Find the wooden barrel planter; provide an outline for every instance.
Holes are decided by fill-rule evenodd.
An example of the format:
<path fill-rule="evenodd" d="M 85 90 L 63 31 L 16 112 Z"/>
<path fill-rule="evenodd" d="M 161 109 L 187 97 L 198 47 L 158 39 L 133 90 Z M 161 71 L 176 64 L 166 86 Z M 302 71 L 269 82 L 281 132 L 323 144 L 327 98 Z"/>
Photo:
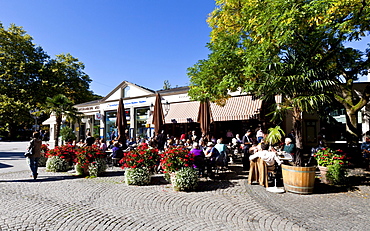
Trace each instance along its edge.
<path fill-rule="evenodd" d="M 315 178 L 316 167 L 302 167 L 286 165 L 282 164 L 282 169 L 283 181 L 285 190 L 291 192 L 301 194 L 308 194 L 312 193 L 314 188 Z"/>

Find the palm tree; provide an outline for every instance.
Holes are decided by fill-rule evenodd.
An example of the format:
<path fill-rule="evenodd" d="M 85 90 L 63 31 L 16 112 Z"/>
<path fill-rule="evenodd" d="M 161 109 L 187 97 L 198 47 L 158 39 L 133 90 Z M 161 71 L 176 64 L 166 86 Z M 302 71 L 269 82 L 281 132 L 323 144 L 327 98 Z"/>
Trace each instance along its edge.
<path fill-rule="evenodd" d="M 295 139 L 297 149 L 299 150 L 303 149 L 302 124 L 303 119 L 302 114 L 306 112 L 310 113 L 318 111 L 325 102 L 330 102 L 332 98 L 328 94 L 328 90 L 334 87 L 335 83 L 323 77 L 327 74 L 318 68 L 312 68 L 309 64 L 309 60 L 290 49 L 282 58 L 281 62 L 271 65 L 266 72 L 268 77 L 264 83 L 259 86 L 259 90 L 262 94 L 262 98 L 274 97 L 276 95 L 282 95 L 282 102 L 273 110 L 275 120 L 279 118 L 289 110 L 292 112 L 293 122 L 293 128 L 295 133 L 296 141 Z M 297 159 L 297 164 L 300 165 L 300 160 Z"/>
<path fill-rule="evenodd" d="M 56 118 L 56 129 L 55 146 L 58 146 L 58 138 L 60 134 L 60 128 L 62 123 L 62 119 L 63 115 L 73 120 L 76 120 L 77 116 L 79 113 L 75 107 L 73 106 L 73 102 L 64 95 L 62 94 L 58 94 L 51 98 L 49 96 L 46 100 L 46 104 L 43 107 L 42 111 L 48 114 L 54 113 L 54 114 Z"/>

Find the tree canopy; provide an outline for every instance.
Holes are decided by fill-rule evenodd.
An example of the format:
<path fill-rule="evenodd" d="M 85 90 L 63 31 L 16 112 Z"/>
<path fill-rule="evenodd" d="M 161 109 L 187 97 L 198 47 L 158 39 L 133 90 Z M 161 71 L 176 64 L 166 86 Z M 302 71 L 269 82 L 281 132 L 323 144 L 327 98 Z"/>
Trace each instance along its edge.
<path fill-rule="evenodd" d="M 74 103 L 80 103 L 99 98 L 89 90 L 90 77 L 84 71 L 84 65 L 71 55 L 67 54 L 57 55 L 55 59 L 50 58 L 47 54 L 41 47 L 34 44 L 33 39 L 23 28 L 12 24 L 7 30 L 0 22 L 0 106 L 2 114 L 7 116 L 0 116 L 0 130 L 8 130 L 11 136 L 18 125 L 26 126 L 32 119 L 29 111 L 32 109 L 41 108 L 46 101 L 47 97 L 51 97 L 63 93 Z"/>
<path fill-rule="evenodd" d="M 353 83 L 360 76 L 366 74 L 369 67 L 370 48 L 362 51 L 349 47 L 349 42 L 360 40 L 365 36 L 369 36 L 370 26 L 370 13 L 369 0 L 229 0 L 216 0 L 217 7 L 210 15 L 208 22 L 212 29 L 210 41 L 208 45 L 211 52 L 208 59 L 200 61 L 188 70 L 191 83 L 189 94 L 193 99 L 202 100 L 206 98 L 223 103 L 228 96 L 228 91 L 242 90 L 264 98 L 283 94 L 283 104 L 290 105 L 301 111 L 307 111 L 318 107 L 321 102 L 331 99 L 341 100 L 342 105 L 347 106 L 347 116 L 357 111 L 368 102 L 368 93 L 364 92 L 354 97 Z"/>

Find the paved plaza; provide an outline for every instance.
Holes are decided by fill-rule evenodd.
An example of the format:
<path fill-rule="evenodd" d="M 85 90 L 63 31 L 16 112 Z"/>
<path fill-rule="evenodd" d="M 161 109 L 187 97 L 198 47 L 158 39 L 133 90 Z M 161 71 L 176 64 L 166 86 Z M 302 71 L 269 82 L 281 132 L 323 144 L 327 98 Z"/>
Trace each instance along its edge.
<path fill-rule="evenodd" d="M 349 191 L 345 190 L 341 192 L 337 190 L 319 189 L 312 195 L 299 195 L 290 193 L 276 194 L 268 192 L 262 187 L 258 185 L 247 185 L 247 172 L 243 172 L 240 166 L 236 165 L 231 166 L 231 171 L 221 174 L 216 181 L 202 179 L 196 192 L 176 192 L 166 183 L 161 175 L 157 175 L 152 178 L 152 184 L 148 186 L 128 186 L 123 183 L 123 171 L 119 168 L 109 169 L 104 176 L 96 178 L 85 178 L 77 177 L 70 173 L 56 173 L 46 172 L 44 167 L 39 169 L 39 178 L 35 181 L 31 178 L 23 156 L 27 142 L 0 142 L 0 230 L 368 230 L 370 223 L 369 186 L 359 185 Z M 360 174 L 367 174 L 358 170 Z"/>

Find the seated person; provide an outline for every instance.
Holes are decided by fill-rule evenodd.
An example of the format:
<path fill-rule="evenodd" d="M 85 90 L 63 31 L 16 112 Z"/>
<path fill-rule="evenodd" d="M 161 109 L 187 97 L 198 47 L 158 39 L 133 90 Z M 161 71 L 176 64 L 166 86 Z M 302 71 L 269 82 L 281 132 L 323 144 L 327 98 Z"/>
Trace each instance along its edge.
<path fill-rule="evenodd" d="M 121 159 L 123 156 L 123 152 L 120 146 L 120 143 L 119 142 L 115 142 L 114 145 L 114 147 L 112 149 L 112 153 L 111 157 L 115 159 Z"/>
<path fill-rule="evenodd" d="M 259 157 L 260 158 L 266 163 L 268 170 L 274 170 L 275 168 L 275 162 L 279 165 L 282 163 L 280 159 L 277 157 L 275 152 L 269 151 L 268 152 L 269 146 L 269 145 L 265 143 L 263 143 L 262 142 L 261 147 L 262 150 L 257 152 L 249 157 L 249 160 L 253 160 Z"/>
<path fill-rule="evenodd" d="M 227 147 L 226 145 L 222 143 L 222 139 L 218 139 L 216 144 L 215 147 L 218 151 L 220 153 L 220 157 L 218 158 L 223 158 L 220 161 L 219 165 L 226 166 L 227 166 L 228 162 L 227 157 Z"/>
<path fill-rule="evenodd" d="M 110 150 L 113 149 L 114 145 L 113 141 L 111 140 L 110 139 L 109 144 L 107 148 Z"/>
<path fill-rule="evenodd" d="M 207 167 L 207 172 L 208 174 L 212 174 L 212 167 L 214 167 L 217 159 L 220 155 L 219 151 L 213 146 L 215 146 L 213 142 L 209 142 L 208 144 L 208 148 L 206 149 L 206 153 L 205 155 L 207 159 L 206 163 Z"/>
<path fill-rule="evenodd" d="M 193 144 L 193 148 L 191 150 L 189 154 L 192 154 L 194 158 L 194 162 L 193 167 L 199 169 L 199 175 L 201 175 L 204 173 L 205 163 L 205 156 L 203 150 L 199 147 L 198 143 L 194 142 Z"/>
<path fill-rule="evenodd" d="M 291 154 L 292 158 L 293 163 L 295 160 L 295 146 L 292 142 L 292 139 L 288 137 L 285 139 L 285 143 L 282 150 L 284 152 Z"/>
<path fill-rule="evenodd" d="M 291 137 L 290 139 L 289 137 L 285 139 L 285 143 L 282 151 L 292 154 L 293 152 L 293 155 L 295 150 L 295 146 L 292 142 Z"/>

